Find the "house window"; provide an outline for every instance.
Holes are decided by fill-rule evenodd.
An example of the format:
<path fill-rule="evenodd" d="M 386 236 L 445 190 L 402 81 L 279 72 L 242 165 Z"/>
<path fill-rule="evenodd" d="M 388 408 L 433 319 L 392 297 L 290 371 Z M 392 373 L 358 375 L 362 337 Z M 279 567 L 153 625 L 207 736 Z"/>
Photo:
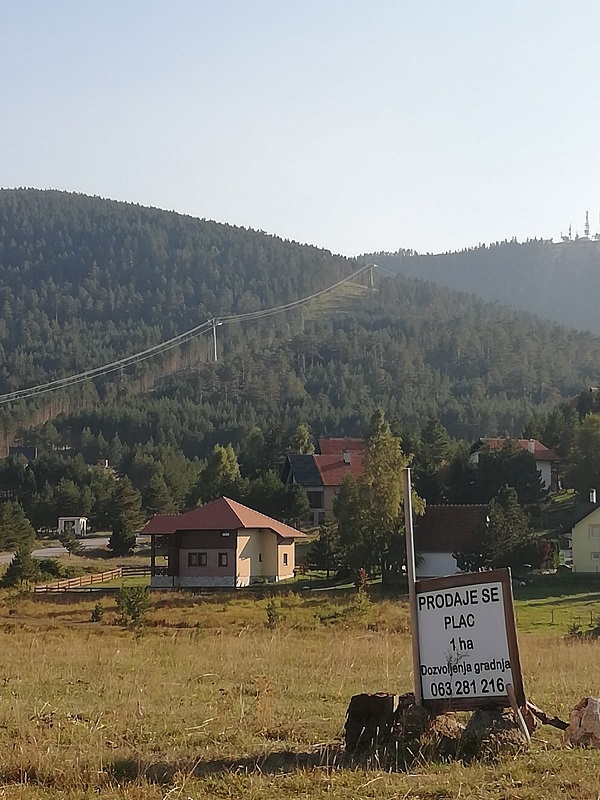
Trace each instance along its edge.
<path fill-rule="evenodd" d="M 188 567 L 207 566 L 207 552 L 188 552 Z"/>
<path fill-rule="evenodd" d="M 222 552 L 218 554 L 218 566 L 221 567 L 227 567 L 228 565 L 228 553 L 224 552 Z"/>
<path fill-rule="evenodd" d="M 283 553 L 283 565 L 286 566 L 288 565 L 288 555 L 287 553 Z"/>
<path fill-rule="evenodd" d="M 600 525 L 590 525 L 589 528 L 589 538 L 592 539 L 600 539 Z"/>
<path fill-rule="evenodd" d="M 261 562 L 262 562 L 262 553 L 259 553 L 258 556 L 258 561 Z"/>
<path fill-rule="evenodd" d="M 592 552 L 591 555 L 592 560 L 596 560 L 600 561 L 600 552 Z"/>
<path fill-rule="evenodd" d="M 318 509 L 323 508 L 323 491 L 307 491 L 307 495 L 309 502 L 310 508 L 314 509 Z"/>

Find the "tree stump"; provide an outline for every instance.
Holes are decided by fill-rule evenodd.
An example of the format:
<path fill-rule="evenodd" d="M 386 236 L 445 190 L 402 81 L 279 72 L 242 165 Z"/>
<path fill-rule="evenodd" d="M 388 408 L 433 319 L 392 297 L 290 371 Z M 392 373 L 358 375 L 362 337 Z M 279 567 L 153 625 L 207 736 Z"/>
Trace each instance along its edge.
<path fill-rule="evenodd" d="M 592 697 L 584 697 L 575 707 L 570 713 L 569 724 L 565 732 L 565 742 L 573 746 L 595 748 L 600 748 L 600 699 Z"/>
<path fill-rule="evenodd" d="M 345 726 L 345 744 L 347 753 L 353 753 L 367 750 L 375 746 L 390 735 L 394 718 L 394 705 L 395 695 L 382 693 L 375 694 L 360 694 L 352 697 L 347 711 Z"/>

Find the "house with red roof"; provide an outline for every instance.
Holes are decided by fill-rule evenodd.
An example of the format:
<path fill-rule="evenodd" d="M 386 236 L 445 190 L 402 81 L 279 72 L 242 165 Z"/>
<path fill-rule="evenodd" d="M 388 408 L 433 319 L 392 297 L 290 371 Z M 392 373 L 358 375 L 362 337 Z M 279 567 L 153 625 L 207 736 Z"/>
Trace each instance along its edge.
<path fill-rule="evenodd" d="M 285 485 L 295 483 L 305 488 L 310 504 L 309 520 L 312 525 L 319 525 L 327 515 L 332 515 L 334 501 L 345 475 L 350 474 L 357 478 L 361 476 L 363 471 L 364 441 L 357 439 L 320 439 L 319 444 L 320 453 L 310 454 L 288 454 L 282 470 L 282 480 Z"/>
<path fill-rule="evenodd" d="M 344 451 L 362 453 L 365 448 L 364 440 L 360 438 L 344 437 L 346 438 L 330 438 L 328 439 L 322 438 L 318 440 L 317 449 L 318 454 L 325 455 L 339 455 L 344 453 Z"/>
<path fill-rule="evenodd" d="M 553 483 L 552 476 L 552 468 L 559 460 L 558 456 L 551 450 L 536 439 L 487 438 L 480 438 L 470 447 L 471 461 L 476 464 L 479 462 L 481 450 L 485 448 L 498 449 L 505 446 L 508 443 L 513 443 L 518 447 L 529 452 L 535 459 L 536 466 L 542 477 L 544 488 L 548 489 L 552 487 Z"/>
<path fill-rule="evenodd" d="M 459 571 L 455 556 L 471 539 L 477 527 L 485 518 L 487 511 L 487 505 L 427 505 L 423 516 L 415 517 L 414 530 L 415 551 L 418 557 L 416 570 L 418 578 L 441 577 L 455 574 Z"/>
<path fill-rule="evenodd" d="M 277 581 L 293 577 L 295 565 L 295 542 L 306 535 L 294 528 L 225 497 L 223 497 L 183 514 L 154 516 L 140 533 L 151 537 L 151 588 L 241 588 L 262 580 Z"/>

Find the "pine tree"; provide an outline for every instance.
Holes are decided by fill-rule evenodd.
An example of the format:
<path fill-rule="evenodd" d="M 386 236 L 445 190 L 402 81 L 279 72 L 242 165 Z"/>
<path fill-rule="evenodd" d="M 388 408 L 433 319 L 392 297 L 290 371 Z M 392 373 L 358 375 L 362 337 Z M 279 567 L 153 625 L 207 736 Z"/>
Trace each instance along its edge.
<path fill-rule="evenodd" d="M 125 555 L 134 549 L 136 542 L 136 532 L 145 520 L 141 508 L 141 497 L 128 478 L 124 477 L 120 480 L 115 494 L 112 518 L 112 533 L 108 545 L 115 555 Z"/>
<path fill-rule="evenodd" d="M 81 543 L 79 539 L 76 535 L 73 526 L 66 526 L 60 534 L 59 532 L 58 538 L 62 546 L 68 551 L 69 555 L 77 554 L 81 549 Z"/>
<path fill-rule="evenodd" d="M 456 554 L 457 564 L 461 570 L 472 571 L 508 567 L 518 570 L 522 569 L 526 563 L 538 566 L 535 562 L 541 559 L 542 553 L 537 546 L 537 540 L 531 530 L 527 516 L 519 504 L 515 489 L 507 485 L 500 489 L 495 498 L 489 503 L 486 517 L 475 531 L 472 541 L 467 544 L 461 553 Z"/>
<path fill-rule="evenodd" d="M 17 550 L 2 579 L 1 585 L 4 587 L 11 587 L 20 584 L 21 586 L 25 583 L 35 582 L 41 578 L 41 571 L 38 563 L 31 553 L 31 548 L 26 545 L 21 545 Z"/>
<path fill-rule="evenodd" d="M 54 506 L 58 512 L 58 516 L 74 516 L 82 514 L 81 492 L 73 480 L 62 478 L 59 483 L 55 491 Z"/>
<path fill-rule="evenodd" d="M 31 549 L 35 538 L 35 531 L 26 517 L 21 506 L 17 503 L 7 501 L 2 506 L 0 510 L 0 550 L 16 551 L 21 546 Z"/>
<path fill-rule="evenodd" d="M 176 509 L 175 504 L 163 477 L 158 474 L 154 474 L 142 494 L 143 505 L 148 515 L 176 513 Z"/>
<path fill-rule="evenodd" d="M 325 570 L 327 579 L 329 579 L 331 571 L 336 569 L 340 561 L 340 550 L 338 526 L 334 519 L 326 518 L 324 522 L 319 526 L 319 536 L 312 546 L 308 554 L 309 562 L 320 570 Z"/>

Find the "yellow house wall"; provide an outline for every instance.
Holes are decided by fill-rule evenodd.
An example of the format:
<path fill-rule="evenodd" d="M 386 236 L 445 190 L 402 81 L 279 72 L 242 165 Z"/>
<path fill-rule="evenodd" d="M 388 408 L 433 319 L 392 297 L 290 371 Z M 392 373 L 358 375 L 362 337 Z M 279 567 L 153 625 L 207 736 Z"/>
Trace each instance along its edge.
<path fill-rule="evenodd" d="M 278 547 L 278 578 L 281 580 L 293 577 L 294 575 L 295 561 L 295 541 L 287 542 L 290 540 L 283 540 Z M 287 554 L 287 565 L 284 565 L 284 554 Z"/>
<path fill-rule="evenodd" d="M 278 544 L 278 537 L 272 531 L 257 529 L 238 533 L 236 558 L 237 564 L 237 576 L 243 584 L 246 579 L 261 577 L 275 578 L 279 580 L 293 576 L 295 564 L 295 543 L 284 540 Z M 287 565 L 284 565 L 284 554 L 287 554 Z M 258 557 L 262 555 L 262 561 Z"/>
<path fill-rule="evenodd" d="M 238 532 L 236 558 L 236 573 L 239 578 L 249 578 L 252 573 L 253 563 L 258 562 L 258 554 L 260 550 L 260 543 L 256 541 L 255 537 Z"/>
<path fill-rule="evenodd" d="M 592 553 L 600 553 L 600 538 L 590 538 L 590 525 L 600 526 L 600 508 L 596 509 L 583 520 L 576 524 L 572 531 L 573 573 L 600 573 L 600 557 L 593 559 Z"/>

